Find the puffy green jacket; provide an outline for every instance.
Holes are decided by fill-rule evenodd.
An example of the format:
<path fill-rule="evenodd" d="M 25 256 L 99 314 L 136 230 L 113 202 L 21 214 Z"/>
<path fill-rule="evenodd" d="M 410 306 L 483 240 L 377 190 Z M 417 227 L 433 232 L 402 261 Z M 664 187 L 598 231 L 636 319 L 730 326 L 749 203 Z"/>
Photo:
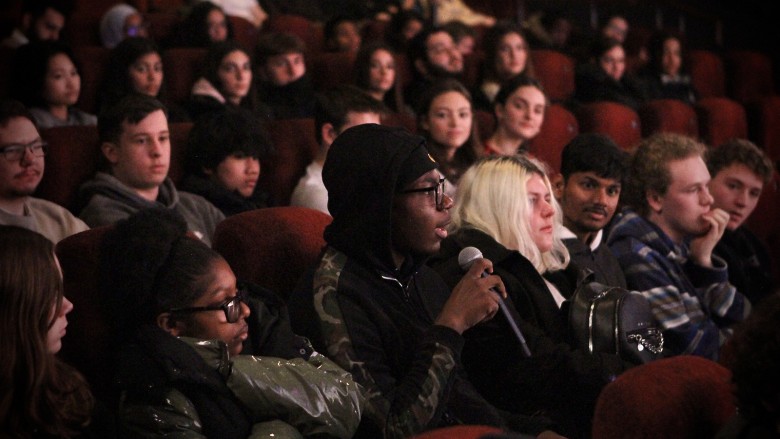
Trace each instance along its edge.
<path fill-rule="evenodd" d="M 182 336 L 180 340 L 192 347 L 210 367 L 218 371 L 237 398 L 249 410 L 254 424 L 250 438 L 299 438 L 311 436 L 349 438 L 357 431 L 364 405 L 362 392 L 349 373 L 318 353 L 311 354 L 308 361 L 301 358 L 287 360 L 278 358 L 243 355 L 229 358 L 226 343 L 214 340 L 203 341 Z M 180 391 L 172 388 L 167 394 L 161 406 L 123 404 L 119 412 L 126 428 L 136 437 L 203 438 L 200 419 L 193 403 Z"/>

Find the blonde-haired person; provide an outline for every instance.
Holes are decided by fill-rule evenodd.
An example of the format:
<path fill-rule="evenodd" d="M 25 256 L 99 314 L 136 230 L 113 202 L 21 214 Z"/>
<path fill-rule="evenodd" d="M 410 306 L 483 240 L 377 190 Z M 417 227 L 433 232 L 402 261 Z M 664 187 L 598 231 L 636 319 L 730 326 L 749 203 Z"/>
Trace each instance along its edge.
<path fill-rule="evenodd" d="M 430 263 L 450 286 L 464 276 L 458 262 L 459 252 L 466 247 L 477 247 L 493 264 L 493 272 L 502 278 L 508 294 L 506 304 L 525 337 L 532 356 L 524 356 L 519 342 L 503 315 L 482 323 L 463 335 L 466 339 L 462 357 L 466 371 L 482 395 L 498 407 L 518 413 L 545 412 L 562 427 L 561 433 L 573 438 L 587 431 L 597 395 L 603 386 L 631 365 L 614 356 L 577 351 L 567 344 L 565 302 L 575 288 L 578 268 L 570 263 L 569 253 L 561 239 L 562 213 L 553 195 L 552 188 L 542 163 L 526 155 L 487 157 L 477 162 L 461 178 L 450 224 L 450 234 L 442 243 L 440 252 Z"/>

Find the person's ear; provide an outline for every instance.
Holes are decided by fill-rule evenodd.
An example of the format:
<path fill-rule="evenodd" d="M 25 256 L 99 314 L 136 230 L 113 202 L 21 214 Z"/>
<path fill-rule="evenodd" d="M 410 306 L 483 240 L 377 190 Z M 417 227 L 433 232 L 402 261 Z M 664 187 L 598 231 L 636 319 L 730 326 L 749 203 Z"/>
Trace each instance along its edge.
<path fill-rule="evenodd" d="M 338 135 L 336 130 L 332 123 L 324 123 L 321 128 L 321 134 L 322 138 L 326 144 L 330 145 L 334 142 Z"/>
<path fill-rule="evenodd" d="M 111 165 L 116 165 L 119 160 L 119 146 L 113 142 L 103 142 L 101 145 L 101 150 L 104 156 Z"/>
<path fill-rule="evenodd" d="M 162 329 L 172 335 L 177 337 L 183 335 L 186 329 L 186 326 L 181 320 L 175 319 L 172 317 L 171 313 L 165 312 L 158 315 L 156 321 L 157 325 Z"/>
<path fill-rule="evenodd" d="M 565 182 L 562 173 L 556 173 L 551 176 L 551 182 L 555 198 L 560 202 L 563 196 L 564 186 L 565 188 Z"/>
<path fill-rule="evenodd" d="M 648 190 L 646 193 L 646 200 L 649 207 L 652 212 L 658 214 L 662 213 L 663 196 L 659 194 L 653 190 Z"/>

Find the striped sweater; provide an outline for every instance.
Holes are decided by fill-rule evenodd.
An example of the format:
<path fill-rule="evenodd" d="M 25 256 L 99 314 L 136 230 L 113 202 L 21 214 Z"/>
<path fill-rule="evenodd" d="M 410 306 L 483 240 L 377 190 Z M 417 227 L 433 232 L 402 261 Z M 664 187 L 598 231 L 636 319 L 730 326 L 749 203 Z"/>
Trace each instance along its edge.
<path fill-rule="evenodd" d="M 731 324 L 744 320 L 750 310 L 750 302 L 728 282 L 728 271 L 724 261 L 713 254 L 713 268 L 708 268 L 694 264 L 688 257 L 688 245 L 677 245 L 657 226 L 629 209 L 626 209 L 612 228 L 607 244 L 617 258 L 624 272 L 629 288 L 640 292 L 649 300 L 657 322 L 664 330 L 665 345 L 670 355 L 691 354 L 717 360 L 720 346 L 731 333 Z"/>

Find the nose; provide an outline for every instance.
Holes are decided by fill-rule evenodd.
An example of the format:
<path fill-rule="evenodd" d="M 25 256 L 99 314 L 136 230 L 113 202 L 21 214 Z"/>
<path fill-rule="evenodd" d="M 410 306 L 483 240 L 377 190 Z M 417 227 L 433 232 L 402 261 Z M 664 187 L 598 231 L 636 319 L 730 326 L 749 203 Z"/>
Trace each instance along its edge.
<path fill-rule="evenodd" d="M 706 205 L 710 205 L 714 202 L 714 198 L 711 195 L 706 185 L 703 189 L 702 196 L 702 201 L 701 199 L 702 205 L 708 206 Z"/>
<path fill-rule="evenodd" d="M 63 295 L 62 306 L 60 312 L 61 315 L 66 315 L 72 311 L 74 307 L 73 303 L 65 297 Z"/>
<path fill-rule="evenodd" d="M 162 144 L 158 139 L 154 139 L 150 142 L 149 147 L 149 152 L 150 156 L 155 157 L 160 157 L 162 154 Z"/>
<path fill-rule="evenodd" d="M 553 206 L 551 202 L 544 200 L 546 201 L 543 201 L 542 215 L 544 218 L 548 218 L 554 215 L 554 210 Z"/>
<path fill-rule="evenodd" d="M 35 157 L 30 147 L 25 147 L 23 151 L 22 156 L 19 162 L 23 166 L 31 164 L 34 161 Z"/>
<path fill-rule="evenodd" d="M 443 193 L 442 196 L 442 201 L 441 206 L 437 209 L 441 211 L 448 210 L 453 207 L 454 203 L 454 198 L 445 193 Z"/>
<path fill-rule="evenodd" d="M 606 205 L 608 199 L 607 188 L 602 188 L 598 190 L 595 193 L 593 201 L 595 204 L 602 205 Z"/>
<path fill-rule="evenodd" d="M 245 158 L 245 171 L 247 174 L 254 175 L 259 174 L 260 170 L 260 161 L 256 158 L 250 157 Z"/>
<path fill-rule="evenodd" d="M 735 199 L 735 204 L 739 207 L 745 207 L 747 204 L 748 194 L 746 190 L 741 190 L 738 194 Z"/>
<path fill-rule="evenodd" d="M 251 310 L 247 304 L 242 301 L 240 304 L 241 314 L 241 318 L 244 319 L 248 317 L 251 313 Z"/>

